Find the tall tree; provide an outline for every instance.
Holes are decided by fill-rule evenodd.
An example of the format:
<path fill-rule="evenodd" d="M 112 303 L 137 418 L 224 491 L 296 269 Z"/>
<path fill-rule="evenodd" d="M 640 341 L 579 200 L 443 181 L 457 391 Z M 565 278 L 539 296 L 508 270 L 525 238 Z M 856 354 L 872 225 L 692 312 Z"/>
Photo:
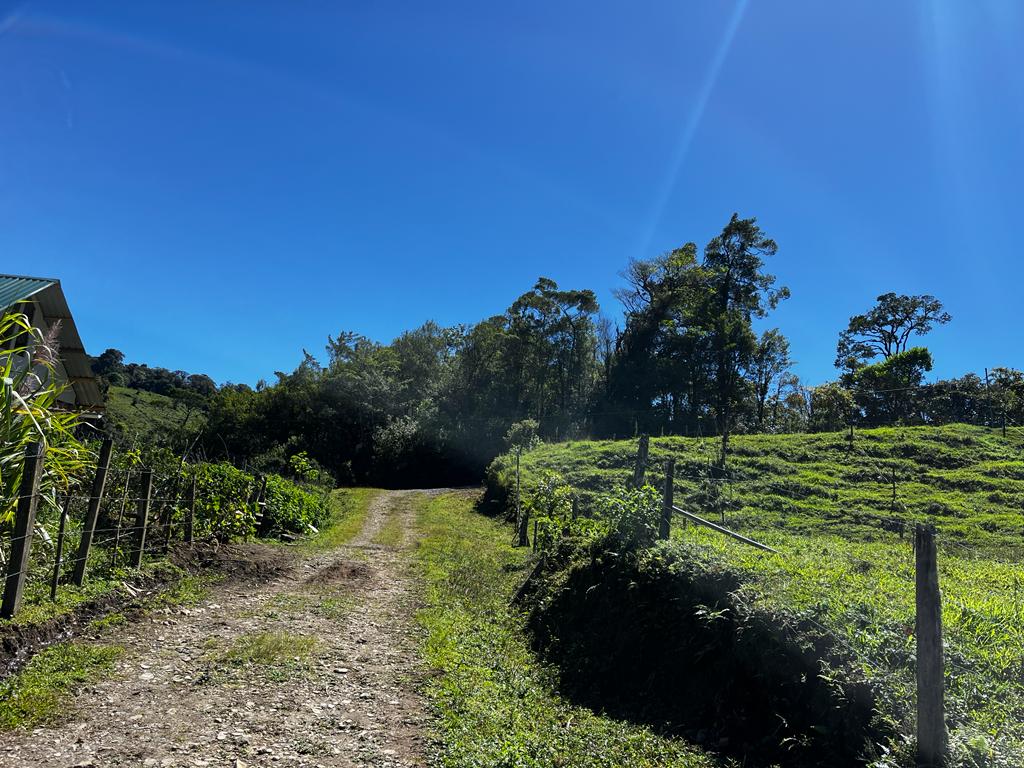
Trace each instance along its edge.
<path fill-rule="evenodd" d="M 950 314 L 944 311 L 942 303 L 932 295 L 900 295 L 890 292 L 879 296 L 874 307 L 866 313 L 852 316 L 846 329 L 841 332 L 837 347 L 836 367 L 852 372 L 880 356 L 886 360 L 907 350 L 911 337 L 925 335 L 937 325 L 944 325 L 952 319 Z"/>
<path fill-rule="evenodd" d="M 776 277 L 764 271 L 764 259 L 777 254 L 777 244 L 763 233 L 754 218 L 742 219 L 735 212 L 722 232 L 705 246 L 702 269 L 706 276 L 706 321 L 715 362 L 715 415 L 721 442 L 720 464 L 725 464 L 736 408 L 743 401 L 745 385 L 741 373 L 756 349 L 756 339 L 751 328 L 752 318 L 763 318 L 789 295 L 788 288 L 775 288 Z"/>
<path fill-rule="evenodd" d="M 705 334 L 697 328 L 702 287 L 696 244 L 689 243 L 655 259 L 632 261 L 623 275 L 628 285 L 615 293 L 626 309 L 625 328 L 617 338 L 615 354 L 609 369 L 609 382 L 602 431 L 621 434 L 635 428 L 650 432 L 659 430 L 680 431 L 685 423 L 696 426 L 702 406 L 706 401 L 703 384 L 706 378 Z"/>

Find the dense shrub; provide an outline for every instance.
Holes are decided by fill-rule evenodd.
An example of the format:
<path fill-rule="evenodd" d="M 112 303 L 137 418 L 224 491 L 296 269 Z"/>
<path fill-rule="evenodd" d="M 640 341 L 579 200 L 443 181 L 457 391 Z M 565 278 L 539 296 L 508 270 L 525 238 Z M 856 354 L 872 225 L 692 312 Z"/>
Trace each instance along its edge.
<path fill-rule="evenodd" d="M 265 531 L 269 534 L 279 534 L 285 532 L 307 532 L 311 527 L 318 528 L 326 521 L 328 514 L 327 498 L 325 492 L 305 489 L 277 475 L 272 475 L 267 477 L 265 517 Z"/>

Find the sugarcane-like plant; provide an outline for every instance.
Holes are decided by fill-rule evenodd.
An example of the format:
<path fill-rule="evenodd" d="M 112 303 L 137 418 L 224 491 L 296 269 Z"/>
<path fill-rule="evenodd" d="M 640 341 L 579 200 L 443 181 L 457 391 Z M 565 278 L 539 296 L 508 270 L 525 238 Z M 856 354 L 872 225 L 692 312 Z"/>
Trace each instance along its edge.
<path fill-rule="evenodd" d="M 9 525 L 17 505 L 26 450 L 35 443 L 41 444 L 44 457 L 40 493 L 43 504 L 51 510 L 56 509 L 58 493 L 66 493 L 83 472 L 91 454 L 74 433 L 79 421 L 77 414 L 62 407 L 59 398 L 66 386 L 57 376 L 59 325 L 54 325 L 46 335 L 32 325 L 26 315 L 7 311 L 0 319 L 0 468 L 0 531 Z"/>

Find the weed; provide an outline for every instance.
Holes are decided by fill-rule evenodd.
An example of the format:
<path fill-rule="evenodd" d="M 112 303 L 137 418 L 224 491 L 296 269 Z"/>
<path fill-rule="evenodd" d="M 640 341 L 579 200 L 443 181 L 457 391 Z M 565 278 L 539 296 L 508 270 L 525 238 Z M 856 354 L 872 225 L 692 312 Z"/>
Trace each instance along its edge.
<path fill-rule="evenodd" d="M 362 488 L 346 488 L 333 491 L 330 498 L 330 517 L 326 526 L 316 535 L 303 543 L 304 547 L 311 550 L 333 549 L 348 543 L 362 530 L 370 505 L 380 492 L 378 489 Z"/>
<path fill-rule="evenodd" d="M 67 697 L 76 687 L 101 677 L 124 651 L 122 647 L 65 642 L 51 646 L 35 656 L 20 673 L 0 684 L 0 728 L 8 729 L 20 726 L 32 726 L 53 721 L 66 712 L 64 705 Z"/>
<path fill-rule="evenodd" d="M 515 767 L 592 765 L 597 768 L 665 766 L 696 768 L 720 764 L 681 741 L 656 735 L 647 729 L 620 722 L 566 702 L 554 692 L 554 675 L 533 656 L 523 630 L 522 617 L 509 606 L 509 599 L 525 575 L 527 552 L 509 547 L 509 532 L 498 523 L 472 512 L 474 498 L 462 493 L 421 499 L 418 524 L 424 535 L 417 552 L 419 570 L 426 585 L 426 606 L 417 617 L 428 632 L 423 649 L 428 663 L 443 673 L 429 680 L 425 691 L 438 714 L 442 751 L 440 764 L 448 768 L 489 765 Z"/>
<path fill-rule="evenodd" d="M 306 635 L 302 635 L 285 632 L 268 632 L 255 634 L 243 634 L 237 638 L 232 648 L 224 654 L 223 661 L 237 665 L 251 664 L 271 667 L 300 662 L 309 656 L 314 650 L 317 644 L 316 638 Z"/>

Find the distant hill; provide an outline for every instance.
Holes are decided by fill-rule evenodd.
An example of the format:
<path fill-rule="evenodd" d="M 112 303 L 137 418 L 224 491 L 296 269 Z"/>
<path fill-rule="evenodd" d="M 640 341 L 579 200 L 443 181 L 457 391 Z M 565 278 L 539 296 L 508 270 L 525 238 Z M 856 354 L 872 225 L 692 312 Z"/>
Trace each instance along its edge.
<path fill-rule="evenodd" d="M 149 445 L 177 444 L 187 435 L 193 435 L 206 424 L 206 414 L 199 408 L 190 408 L 180 401 L 168 396 L 148 391 L 112 385 L 108 391 L 106 416 L 111 431 L 116 435 L 128 440 L 136 440 Z"/>

